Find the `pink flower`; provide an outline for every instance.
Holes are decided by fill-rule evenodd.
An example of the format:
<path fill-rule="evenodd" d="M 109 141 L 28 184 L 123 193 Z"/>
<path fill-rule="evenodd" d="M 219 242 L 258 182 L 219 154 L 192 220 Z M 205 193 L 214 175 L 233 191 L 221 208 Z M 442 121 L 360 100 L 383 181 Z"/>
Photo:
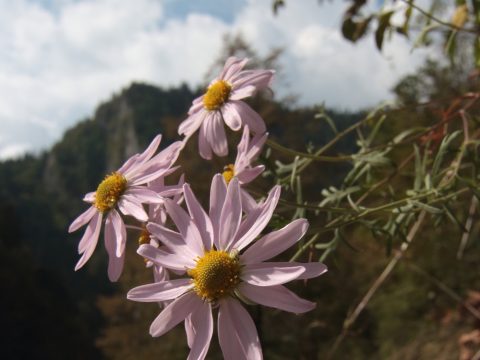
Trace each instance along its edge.
<path fill-rule="evenodd" d="M 222 174 L 226 182 L 229 183 L 233 177 L 237 178 L 241 186 L 248 184 L 264 171 L 264 165 L 260 165 L 253 167 L 251 164 L 257 159 L 268 136 L 268 133 L 261 134 L 257 134 L 250 140 L 248 125 L 245 125 L 241 140 L 237 148 L 237 154 L 235 162 L 236 163 L 225 166 L 223 174 Z M 245 189 L 241 188 L 241 193 L 242 207 L 245 212 L 250 212 L 253 208 L 257 206 L 255 200 Z"/>
<path fill-rule="evenodd" d="M 106 249 L 109 256 L 108 275 L 111 281 L 117 281 L 123 269 L 125 252 L 126 236 L 126 227 L 117 209 L 125 215 L 130 215 L 140 221 L 148 221 L 148 216 L 143 207 L 143 203 L 161 203 L 164 199 L 144 185 L 171 173 L 177 169 L 172 167 L 183 146 L 183 142 L 175 142 L 155 156 L 153 156 L 161 141 L 161 135 L 158 135 L 144 152 L 133 156 L 119 169 L 106 177 L 98 186 L 97 191 L 86 194 L 84 200 L 92 206 L 74 220 L 67 231 L 72 232 L 89 223 L 78 246 L 78 252 L 82 255 L 74 270 L 80 269 L 90 258 L 97 244 L 103 220 L 105 218 L 104 240 Z"/>
<path fill-rule="evenodd" d="M 211 82 L 205 94 L 194 100 L 189 112 L 189 117 L 181 123 L 178 130 L 179 134 L 189 137 L 199 129 L 199 153 L 205 159 L 212 159 L 212 151 L 219 156 L 226 156 L 229 152 L 223 122 L 234 131 L 238 131 L 245 123 L 254 133 L 261 134 L 266 131 L 265 123 L 257 113 L 248 105 L 240 100 L 253 95 L 256 91 L 267 88 L 270 84 L 274 73 L 272 70 L 242 70 L 249 59 L 239 59 L 231 56 L 226 62 L 221 74 Z"/>
<path fill-rule="evenodd" d="M 175 232 L 157 224 L 149 223 L 146 228 L 155 236 L 163 238 L 163 242 L 169 251 L 163 251 L 149 245 L 140 246 L 138 253 L 154 262 L 173 270 L 186 270 L 187 277 L 140 286 L 133 289 L 127 295 L 128 299 L 144 302 L 172 301 L 151 324 L 150 331 L 151 336 L 161 336 L 185 319 L 188 344 L 191 349 L 188 359 L 205 359 L 213 333 L 213 309 L 218 307 L 218 335 L 221 348 L 225 359 L 262 359 L 262 352 L 254 322 L 239 300 L 243 299 L 267 306 L 295 313 L 302 313 L 313 309 L 315 304 L 298 297 L 281 284 L 297 279 L 306 279 L 318 276 L 328 271 L 326 266 L 320 263 L 264 262 L 295 244 L 306 232 L 309 223 L 304 219 L 298 219 L 281 229 L 265 235 L 253 243 L 269 222 L 280 196 L 280 186 L 275 187 L 269 194 L 265 202 L 256 208 L 242 219 L 239 181 L 234 177 L 227 187 L 222 175 L 216 175 L 212 181 L 209 215 L 204 211 L 188 185 L 184 185 L 184 192 L 188 213 L 172 201 L 165 201 L 167 210 L 179 232 Z"/>

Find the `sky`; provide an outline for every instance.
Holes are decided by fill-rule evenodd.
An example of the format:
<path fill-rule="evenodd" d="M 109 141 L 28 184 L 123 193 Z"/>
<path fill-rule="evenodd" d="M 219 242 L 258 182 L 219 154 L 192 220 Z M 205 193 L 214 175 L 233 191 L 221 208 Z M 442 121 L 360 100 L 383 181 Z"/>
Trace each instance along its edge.
<path fill-rule="evenodd" d="M 272 12 L 270 0 L 68 0 L 0 0 L 0 159 L 13 158 L 28 152 L 38 152 L 47 148 L 60 139 L 65 130 L 82 120 L 92 116 L 98 103 L 108 100 L 135 80 L 169 88 L 184 83 L 193 87 L 203 83 L 206 73 L 220 53 L 224 34 L 241 34 L 259 55 L 266 55 L 275 48 L 282 47 L 284 51 L 280 59 L 283 78 L 272 85 L 277 98 L 292 94 L 297 95 L 298 105 L 312 105 L 324 103 L 327 107 L 354 110 L 371 106 L 392 97 L 390 90 L 401 77 L 413 71 L 424 61 L 426 51 L 411 51 L 411 44 L 399 36 L 393 36 L 381 53 L 376 50 L 372 34 L 357 44 L 348 43 L 340 33 L 341 16 L 347 4 L 342 0 L 325 1 L 311 0 L 287 0 L 286 5 L 276 17 Z"/>

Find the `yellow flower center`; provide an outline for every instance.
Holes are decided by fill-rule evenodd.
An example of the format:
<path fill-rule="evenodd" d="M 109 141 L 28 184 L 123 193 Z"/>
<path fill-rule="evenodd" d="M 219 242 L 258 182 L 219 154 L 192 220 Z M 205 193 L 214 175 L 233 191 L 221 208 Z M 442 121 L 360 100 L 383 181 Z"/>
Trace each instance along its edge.
<path fill-rule="evenodd" d="M 150 234 L 147 229 L 144 228 L 141 232 L 139 236 L 138 241 L 139 246 L 145 244 L 150 244 Z M 144 262 L 147 263 L 148 263 L 149 260 L 147 258 L 143 258 Z"/>
<path fill-rule="evenodd" d="M 113 208 L 116 204 L 120 197 L 126 189 L 127 185 L 127 181 L 123 175 L 119 173 L 115 172 L 106 177 L 98 186 L 97 190 L 96 190 L 94 206 L 100 211 L 103 212 L 107 211 Z"/>
<path fill-rule="evenodd" d="M 140 234 L 138 240 L 138 244 L 141 245 L 146 244 L 150 244 L 150 234 L 147 229 L 143 229 Z"/>
<path fill-rule="evenodd" d="M 231 180 L 234 176 L 235 175 L 234 170 L 234 166 L 233 164 L 229 164 L 224 167 L 224 170 L 222 174 L 227 184 L 228 185 Z"/>
<path fill-rule="evenodd" d="M 205 108 L 210 111 L 219 109 L 228 99 L 231 91 L 232 87 L 229 83 L 223 80 L 219 80 L 214 83 L 208 87 L 207 91 L 204 96 L 203 103 Z"/>
<path fill-rule="evenodd" d="M 194 284 L 194 289 L 198 296 L 206 300 L 213 302 L 220 298 L 228 295 L 233 291 L 240 281 L 240 274 L 241 266 L 237 257 L 224 251 L 216 250 L 210 250 L 196 261 L 196 267 L 188 271 L 188 275 L 192 277 Z"/>

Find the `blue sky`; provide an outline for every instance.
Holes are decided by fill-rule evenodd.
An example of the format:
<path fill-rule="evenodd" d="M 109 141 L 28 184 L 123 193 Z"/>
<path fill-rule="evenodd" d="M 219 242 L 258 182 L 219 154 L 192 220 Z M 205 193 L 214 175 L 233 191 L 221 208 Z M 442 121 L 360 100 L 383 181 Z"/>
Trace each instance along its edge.
<path fill-rule="evenodd" d="M 96 106 L 134 81 L 143 81 L 162 86 L 175 86 L 183 82 L 195 87 L 203 83 L 206 73 L 220 51 L 224 34 L 241 34 L 260 55 L 267 55 L 273 48 L 281 47 L 285 50 L 280 60 L 283 69 L 282 80 L 274 83 L 274 90 L 278 97 L 293 94 L 297 96 L 299 105 L 312 105 L 324 102 L 327 106 L 352 110 L 373 105 L 390 97 L 389 91 L 400 77 L 414 70 L 423 60 L 425 52 L 415 51 L 412 56 L 409 43 L 397 36 L 387 43 L 383 53 L 379 53 L 375 48 L 372 36 L 357 44 L 347 43 L 340 34 L 340 20 L 346 4 L 340 0 L 320 3 L 316 0 L 287 1 L 287 6 L 275 17 L 271 10 L 271 0 L 134 0 L 0 0 L 0 142 L 0 159 L 18 156 L 25 152 L 37 152 L 50 146 L 59 139 L 67 128 L 92 115 Z"/>

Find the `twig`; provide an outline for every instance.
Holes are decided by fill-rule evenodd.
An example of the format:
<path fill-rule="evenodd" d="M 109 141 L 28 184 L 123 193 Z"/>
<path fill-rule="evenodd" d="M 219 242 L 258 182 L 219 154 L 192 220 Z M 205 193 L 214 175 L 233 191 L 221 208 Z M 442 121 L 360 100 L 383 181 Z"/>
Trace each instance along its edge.
<path fill-rule="evenodd" d="M 457 254 L 457 259 L 461 259 L 463 256 L 464 251 L 468 242 L 469 237 L 470 233 L 473 223 L 473 219 L 477 205 L 478 205 L 478 201 L 477 197 L 473 194 L 469 210 L 469 216 L 465 224 L 465 229 L 462 236 L 459 248 Z"/>

